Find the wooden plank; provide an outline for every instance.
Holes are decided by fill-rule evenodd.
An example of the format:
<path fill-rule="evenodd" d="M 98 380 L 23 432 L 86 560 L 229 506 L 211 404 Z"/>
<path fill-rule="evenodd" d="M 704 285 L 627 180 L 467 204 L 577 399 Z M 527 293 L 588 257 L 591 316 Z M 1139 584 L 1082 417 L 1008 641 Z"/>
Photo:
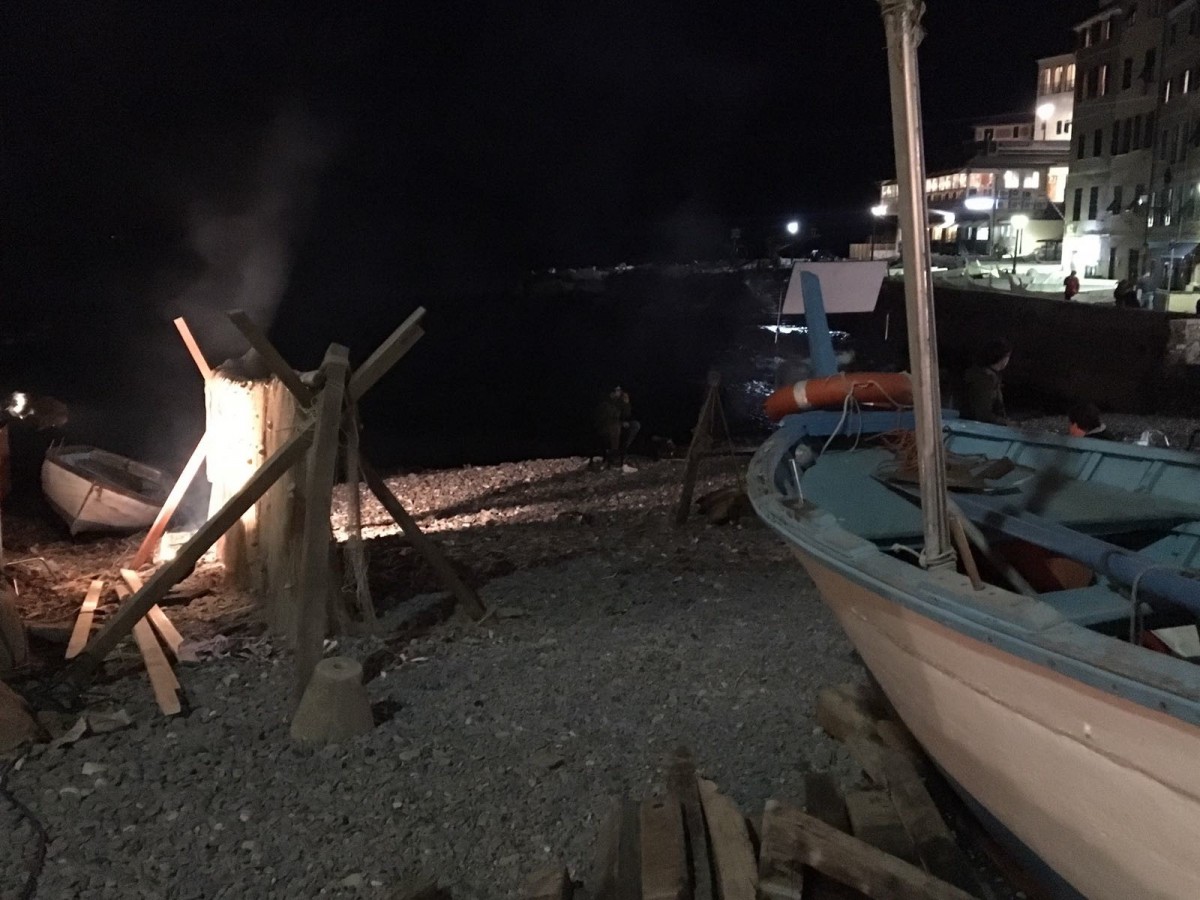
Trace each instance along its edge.
<path fill-rule="evenodd" d="M 178 694 L 180 685 L 147 620 L 143 618 L 136 623 L 132 630 L 135 641 L 142 656 L 156 701 L 164 715 L 176 715 L 182 710 Z M 125 601 L 130 595 L 129 589 L 120 582 L 116 582 L 113 587 L 119 599 Z"/>
<path fill-rule="evenodd" d="M 172 320 L 196 366 L 205 380 L 210 380 L 213 374 L 212 370 L 203 355 L 195 339 L 185 321 L 181 316 Z"/>
<path fill-rule="evenodd" d="M 163 610 L 156 604 L 147 611 L 147 618 L 154 629 L 176 658 L 183 638 L 170 621 Z M 120 574 L 131 591 L 136 592 L 141 590 L 144 585 L 139 575 L 130 569 L 121 569 Z"/>
<path fill-rule="evenodd" d="M 794 808 L 780 804 L 774 811 L 776 828 L 787 833 L 787 839 L 795 849 L 792 859 L 784 864 L 794 871 L 803 871 L 798 867 L 809 866 L 878 900 L 970 900 L 971 895 L 901 860 L 897 859 Z"/>
<path fill-rule="evenodd" d="M 302 456 L 312 439 L 311 423 L 305 423 L 271 456 L 238 493 L 234 494 L 180 549 L 174 559 L 155 572 L 143 588 L 111 618 L 97 636 L 73 661 L 64 678 L 78 687 L 88 682 L 116 643 L 130 632 L 135 624 L 178 582 L 189 574 L 199 560 L 218 538 Z"/>
<path fill-rule="evenodd" d="M 427 310 L 419 306 L 413 313 L 384 340 L 364 363 L 356 369 L 350 381 L 349 394 L 352 402 L 356 402 L 379 381 L 416 342 L 424 334 L 419 325 Z"/>
<path fill-rule="evenodd" d="M 682 807 L 686 842 L 690 863 L 690 883 L 692 900 L 714 900 L 715 896 L 708 838 L 702 803 L 697 782 L 694 761 L 687 749 L 679 748 L 675 752 L 669 762 L 666 781 L 668 793 L 678 799 Z"/>
<path fill-rule="evenodd" d="M 744 817 L 732 799 L 720 793 L 713 782 L 699 778 L 698 785 L 711 844 L 712 854 L 718 885 L 718 896 L 724 900 L 755 900 L 758 882 L 758 868 Z"/>
<path fill-rule="evenodd" d="M 816 719 L 821 728 L 832 737 L 843 741 L 856 734 L 869 734 L 874 731 L 875 717 L 861 697 L 856 697 L 838 687 L 822 689 L 817 696 Z"/>
<path fill-rule="evenodd" d="M 620 810 L 619 841 L 615 883 L 613 896 L 614 900 L 642 900 L 641 879 L 642 864 L 640 810 L 639 804 L 631 800 L 627 800 L 622 803 Z"/>
<path fill-rule="evenodd" d="M 641 900 L 687 900 L 688 872 L 681 808 L 674 798 L 648 798 L 641 803 L 640 816 Z"/>
<path fill-rule="evenodd" d="M 781 819 L 777 813 L 781 806 L 777 801 L 769 800 L 765 805 L 762 821 L 758 871 L 759 883 L 759 896 L 765 900 L 802 900 L 804 893 L 805 876 L 802 865 L 793 865 L 794 847 L 786 819 Z"/>
<path fill-rule="evenodd" d="M 844 797 L 854 836 L 884 852 L 913 864 L 919 864 L 919 858 L 912 840 L 898 814 L 887 791 L 877 790 L 850 791 Z"/>
<path fill-rule="evenodd" d="M 65 655 L 65 659 L 71 659 L 78 655 L 86 645 L 90 632 L 96 608 L 104 586 L 103 580 L 92 580 L 81 606 L 75 623 Z"/>
<path fill-rule="evenodd" d="M 906 756 L 863 737 L 856 737 L 847 742 L 848 748 L 871 780 L 889 791 L 894 808 L 913 842 L 920 859 L 932 874 L 967 891 L 977 892 L 980 886 L 978 877 L 943 819 L 939 809 L 926 788 L 917 770 Z"/>
<path fill-rule="evenodd" d="M 206 436 L 202 436 L 156 517 L 130 564 L 130 568 L 136 570 L 141 568 L 151 561 L 154 551 L 186 492 L 194 480 L 197 473 L 206 456 Z"/>
<path fill-rule="evenodd" d="M 300 379 L 298 375 L 284 359 L 265 334 L 244 310 L 232 310 L 226 313 L 229 319 L 258 353 L 267 367 L 297 399 L 304 406 L 310 406 L 314 398 L 312 391 Z"/>
<path fill-rule="evenodd" d="M 572 900 L 574 893 L 574 887 L 566 868 L 560 865 L 539 870 L 526 877 L 521 886 L 519 893 L 520 900 Z"/>
<path fill-rule="evenodd" d="M 330 517 L 339 445 L 339 431 L 349 367 L 348 349 L 334 343 L 328 348 L 321 369 L 325 377 L 323 387 L 315 403 L 316 413 L 313 444 L 308 461 L 299 585 L 293 700 L 298 703 L 321 657 L 328 619 L 328 600 L 330 589 Z"/>
<path fill-rule="evenodd" d="M 360 470 L 368 487 L 400 527 L 413 546 L 429 563 L 444 585 L 474 618 L 479 619 L 486 613 L 486 609 L 475 591 L 465 584 L 458 576 L 438 547 L 421 529 L 367 459 L 360 454 Z"/>

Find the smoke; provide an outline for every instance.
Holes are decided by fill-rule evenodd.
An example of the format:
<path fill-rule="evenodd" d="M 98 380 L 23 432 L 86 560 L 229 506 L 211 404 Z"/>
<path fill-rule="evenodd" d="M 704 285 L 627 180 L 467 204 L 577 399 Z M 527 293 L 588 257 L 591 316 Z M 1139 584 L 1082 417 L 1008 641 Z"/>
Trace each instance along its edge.
<path fill-rule="evenodd" d="M 320 175 L 333 149 L 333 137 L 304 113 L 290 111 L 278 115 L 269 126 L 241 180 L 243 186 L 232 202 L 208 198 L 193 202 L 187 210 L 188 243 L 199 271 L 167 306 L 171 317 L 184 315 L 213 364 L 229 355 L 239 355 L 245 343 L 231 331 L 222 314 L 233 308 L 245 309 L 265 330 L 271 324 L 288 285 L 294 259 L 294 247 L 309 220 Z"/>

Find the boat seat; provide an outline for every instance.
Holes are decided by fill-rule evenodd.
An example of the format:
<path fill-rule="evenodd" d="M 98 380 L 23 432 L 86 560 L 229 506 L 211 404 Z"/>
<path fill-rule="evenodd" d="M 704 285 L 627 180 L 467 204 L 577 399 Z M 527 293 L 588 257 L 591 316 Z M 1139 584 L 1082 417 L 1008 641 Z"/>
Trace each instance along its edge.
<path fill-rule="evenodd" d="M 1076 624 L 1106 633 L 1119 634 L 1126 628 L 1130 615 L 1130 600 L 1105 584 L 1096 584 L 1086 587 L 1041 593 L 1037 598 L 1052 607 L 1066 619 Z M 1196 624 L 1196 618 L 1183 610 L 1155 610 L 1142 602 L 1142 620 L 1145 627 L 1153 629 Z"/>

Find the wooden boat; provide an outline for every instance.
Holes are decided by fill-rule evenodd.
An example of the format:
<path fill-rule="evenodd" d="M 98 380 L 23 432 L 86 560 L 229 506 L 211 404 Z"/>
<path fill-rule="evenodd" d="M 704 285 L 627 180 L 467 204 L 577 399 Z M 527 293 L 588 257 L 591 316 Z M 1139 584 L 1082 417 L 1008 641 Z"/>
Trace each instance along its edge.
<path fill-rule="evenodd" d="M 1040 873 L 1054 897 L 1200 898 L 1200 634 L 1200 581 L 1193 570 L 1200 565 L 1200 455 L 950 420 L 940 414 L 916 59 L 922 5 L 915 0 L 881 2 L 887 36 L 901 213 L 906 293 L 915 409 L 862 412 L 850 396 L 839 411 L 809 411 L 787 417 L 751 461 L 748 490 L 757 514 L 789 543 L 881 687 L 929 755 L 999 834 L 1046 865 Z"/>
<path fill-rule="evenodd" d="M 916 737 L 951 779 L 1080 894 L 1092 898 L 1200 897 L 1200 860 L 1194 844 L 1200 828 L 1200 668 L 1183 654 L 1200 653 L 1195 640 L 1200 583 L 1176 574 L 1181 567 L 1200 565 L 1200 455 L 1082 438 L 1027 434 L 979 423 L 949 422 L 945 428 L 948 451 L 1012 461 L 1026 480 L 955 498 L 1001 553 L 1037 590 L 1033 597 L 993 584 L 976 591 L 965 573 L 927 570 L 914 563 L 922 541 L 921 512 L 907 489 L 881 480 L 893 462 L 892 453 L 871 441 L 856 450 L 827 450 L 805 471 L 791 462 L 828 440 L 830 413 L 791 416 L 755 455 L 750 468 L 750 497 L 759 515 L 788 541 L 865 662 Z M 1103 574 L 1078 561 L 1086 551 L 1073 545 L 1065 528 L 1077 529 L 1128 565 Z M 1130 643 L 1132 582 L 1136 579 L 1142 640 Z M 1053 547 L 1031 543 L 1024 522 L 1054 533 Z M 1181 580 L 1187 595 L 1166 597 L 1176 585 L 1153 584 L 1155 575 Z M 852 414 L 845 428 L 857 436 L 860 424 Z"/>
<path fill-rule="evenodd" d="M 69 526 L 72 535 L 88 532 L 126 532 L 148 527 L 163 504 L 173 484 L 167 475 L 156 469 L 107 451 L 88 446 L 77 445 L 52 447 L 46 452 L 41 471 L 43 492 L 50 504 Z"/>

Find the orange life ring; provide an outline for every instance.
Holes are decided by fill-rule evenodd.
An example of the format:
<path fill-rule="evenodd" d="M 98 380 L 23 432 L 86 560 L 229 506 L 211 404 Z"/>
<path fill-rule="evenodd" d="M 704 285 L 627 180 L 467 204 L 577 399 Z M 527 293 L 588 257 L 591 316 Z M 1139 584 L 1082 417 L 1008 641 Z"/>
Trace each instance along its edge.
<path fill-rule="evenodd" d="M 854 372 L 807 380 L 777 389 L 765 401 L 765 412 L 770 419 L 778 420 L 787 415 L 812 409 L 829 408 L 840 409 L 849 395 L 861 403 L 901 408 L 912 405 L 912 388 L 909 373 Z"/>

